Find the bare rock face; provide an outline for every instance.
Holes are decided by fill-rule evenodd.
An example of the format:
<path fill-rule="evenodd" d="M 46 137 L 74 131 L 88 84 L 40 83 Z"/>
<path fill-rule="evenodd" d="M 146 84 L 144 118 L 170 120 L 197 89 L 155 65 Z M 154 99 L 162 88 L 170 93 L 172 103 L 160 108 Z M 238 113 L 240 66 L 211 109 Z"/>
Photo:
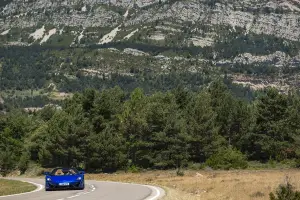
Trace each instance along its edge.
<path fill-rule="evenodd" d="M 255 56 L 249 53 L 242 54 L 235 58 L 234 59 L 234 63 L 247 64 L 260 63 L 264 63 L 273 64 L 278 67 L 282 67 L 285 63 L 286 61 L 291 59 L 290 57 L 283 52 L 277 51 L 276 52 L 272 54 L 259 56 Z"/>
<path fill-rule="evenodd" d="M 67 26 L 81 26 L 86 27 L 101 26 L 99 27 L 108 26 L 112 26 L 116 25 L 119 18 L 121 18 L 119 14 L 110 10 L 103 6 L 96 6 L 96 1 L 81 1 L 82 3 L 76 5 L 76 1 L 59 1 L 37 0 L 38 1 L 24 3 L 23 1 L 15 1 L 7 5 L 3 8 L 2 15 L 5 20 L 2 21 L 3 26 L 2 28 L 6 29 L 14 27 L 18 27 L 23 28 L 36 26 L 41 23 L 46 24 L 52 24 L 56 26 L 62 25 Z M 107 1 L 103 1 L 104 5 L 106 5 Z"/>
<path fill-rule="evenodd" d="M 222 3 L 217 3 L 212 6 L 207 4 L 205 0 L 197 1 L 189 0 L 191 1 L 179 1 L 173 4 L 162 7 L 158 10 L 148 10 L 126 22 L 126 25 L 131 25 L 146 22 L 152 22 L 159 19 L 165 19 L 172 18 L 177 21 L 191 21 L 192 23 L 196 23 L 212 25 L 228 25 L 234 28 L 237 27 L 245 28 L 247 32 L 253 32 L 257 34 L 267 34 L 291 40 L 298 41 L 300 32 L 300 19 L 299 15 L 300 7 L 300 2 L 294 1 L 291 3 L 285 2 L 279 3 L 278 1 L 262 3 L 257 4 L 257 1 L 243 1 L 230 3 L 229 1 Z"/>
<path fill-rule="evenodd" d="M 77 71 L 79 75 L 88 76 L 95 76 L 105 79 L 109 79 L 113 70 L 117 69 L 122 76 L 135 76 L 131 71 L 132 60 L 136 59 L 135 68 L 145 67 L 146 71 L 151 71 L 167 73 L 175 69 L 194 73 L 199 72 L 206 67 L 214 73 L 218 70 L 228 70 L 228 76 L 232 76 L 237 83 L 249 85 L 254 89 L 283 84 L 277 78 L 282 75 L 286 82 L 283 86 L 296 84 L 294 80 L 300 73 L 300 0 L 0 0 L 0 47 L 7 46 L 25 46 L 38 45 L 58 47 L 79 47 L 87 51 L 84 47 L 98 45 L 105 50 L 103 55 L 97 57 L 98 51 L 94 56 L 96 61 Z M 60 68 L 64 65 L 59 63 L 52 64 L 54 69 Z M 122 68 L 128 59 L 130 70 Z M 266 75 L 276 79 L 266 81 Z M 0 56 L 0 72 L 2 61 Z M 108 55 L 112 56 L 111 61 Z M 0 96 L 0 105 L 2 100 Z"/>
<path fill-rule="evenodd" d="M 282 1 L 274 0 L 269 1 L 261 0 L 247 0 L 235 1 L 229 0 L 212 2 L 207 0 L 189 0 L 183 1 L 151 0 L 49 0 L 7 0 L 0 6 L 0 31 L 5 31 L 11 28 L 17 27 L 22 28 L 31 27 L 35 27 L 41 24 L 51 24 L 55 26 L 99 27 L 109 27 L 113 28 L 122 23 L 126 27 L 154 22 L 158 20 L 163 21 L 172 21 L 176 24 L 182 24 L 189 22 L 195 24 L 215 26 L 222 25 L 230 26 L 234 29 L 238 27 L 245 29 L 247 33 L 252 32 L 258 34 L 266 34 L 294 41 L 298 41 L 300 37 L 300 1 L 296 0 L 280 0 Z M 124 20 L 124 15 L 127 9 L 129 9 L 129 15 Z"/>
<path fill-rule="evenodd" d="M 137 39 L 145 44 L 166 45 L 173 47 L 187 47 L 194 46 L 198 48 L 212 48 L 211 56 L 201 57 L 206 63 L 211 61 L 215 65 L 232 65 L 236 64 L 247 65 L 265 63 L 277 67 L 289 66 L 296 67 L 300 62 L 299 46 L 293 49 L 289 45 L 300 42 L 300 0 L 213 0 L 91 0 L 3 0 L 0 4 L 0 45 L 28 45 L 37 44 L 44 45 L 61 41 L 65 45 L 72 46 L 90 44 L 98 44 L 102 45 L 113 42 L 133 42 Z M 244 36 L 249 36 L 248 44 L 254 43 L 251 39 L 250 35 L 254 35 L 258 38 L 267 38 L 270 46 L 280 40 L 276 47 L 263 52 L 252 51 L 248 48 L 230 57 L 217 58 L 220 53 L 218 44 L 225 44 L 237 38 Z M 144 57 L 149 55 L 135 49 L 128 48 L 123 52 Z M 289 50 L 285 51 L 285 44 Z M 294 51 L 291 55 L 290 48 Z"/>
<path fill-rule="evenodd" d="M 130 48 L 125 48 L 124 51 L 124 53 L 136 56 L 148 56 L 150 55 L 142 51 Z"/>

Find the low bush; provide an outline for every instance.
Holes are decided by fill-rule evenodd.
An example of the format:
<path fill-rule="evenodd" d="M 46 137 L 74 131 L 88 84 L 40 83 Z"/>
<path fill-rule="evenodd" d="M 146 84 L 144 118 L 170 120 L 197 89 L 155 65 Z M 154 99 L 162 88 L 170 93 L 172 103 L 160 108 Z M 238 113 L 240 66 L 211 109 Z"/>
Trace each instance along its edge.
<path fill-rule="evenodd" d="M 202 163 L 188 163 L 188 169 L 195 170 L 201 170 L 205 168 L 205 165 Z"/>
<path fill-rule="evenodd" d="M 30 161 L 30 157 L 28 152 L 24 152 L 20 158 L 18 165 L 18 169 L 20 170 L 21 174 L 24 174 L 28 167 L 29 161 Z"/>
<path fill-rule="evenodd" d="M 14 154 L 10 153 L 12 152 L 7 151 L 4 151 L 0 152 L 0 175 L 5 176 L 9 173 L 14 170 L 16 166 L 16 162 L 15 159 L 16 161 Z"/>
<path fill-rule="evenodd" d="M 281 184 L 275 193 L 275 194 L 271 192 L 269 196 L 270 196 L 270 200 L 300 200 L 300 193 L 299 191 L 295 191 L 292 185 L 288 182 L 286 184 L 282 185 Z"/>
<path fill-rule="evenodd" d="M 240 152 L 241 151 L 231 148 L 227 148 L 225 149 L 220 151 L 213 155 L 206 161 L 206 165 L 214 169 L 227 169 L 225 170 L 234 169 L 244 169 L 248 167 L 246 156 Z"/>
<path fill-rule="evenodd" d="M 176 175 L 179 176 L 184 176 L 185 174 L 183 170 L 182 169 L 178 169 L 176 172 Z"/>
<path fill-rule="evenodd" d="M 141 169 L 140 168 L 135 166 L 136 165 L 131 165 L 133 166 L 128 167 L 127 172 L 133 173 L 137 173 L 141 171 Z"/>

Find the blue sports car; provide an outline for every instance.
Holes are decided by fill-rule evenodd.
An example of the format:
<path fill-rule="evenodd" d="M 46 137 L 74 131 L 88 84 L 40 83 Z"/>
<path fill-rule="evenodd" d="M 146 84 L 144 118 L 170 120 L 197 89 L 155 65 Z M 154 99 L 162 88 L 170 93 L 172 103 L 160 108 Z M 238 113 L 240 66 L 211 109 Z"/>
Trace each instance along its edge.
<path fill-rule="evenodd" d="M 56 168 L 51 171 L 53 172 L 45 172 L 45 190 L 48 191 L 58 189 L 79 189 L 83 190 L 85 187 L 84 176 L 84 172 L 82 171 L 78 171 L 77 169 L 73 168 Z"/>

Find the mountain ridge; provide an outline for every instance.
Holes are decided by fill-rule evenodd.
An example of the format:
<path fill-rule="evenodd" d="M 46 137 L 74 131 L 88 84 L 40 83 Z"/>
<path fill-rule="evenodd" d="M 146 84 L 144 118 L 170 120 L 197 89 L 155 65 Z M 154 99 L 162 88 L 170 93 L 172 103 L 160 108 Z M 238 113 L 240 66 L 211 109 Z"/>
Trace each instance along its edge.
<path fill-rule="evenodd" d="M 216 0 L 212 1 L 205 0 L 199 1 L 194 0 L 176 1 L 140 1 L 142 0 L 132 1 L 85 0 L 79 1 L 56 1 L 36 0 L 24 2 L 15 0 L 1 7 L 2 9 L 0 17 L 1 31 L 1 35 L 7 35 L 12 28 L 20 28 L 22 29 L 31 28 L 36 30 L 47 24 L 54 27 L 58 30 L 65 26 L 78 27 L 80 33 L 90 27 L 109 28 L 110 31 L 118 26 L 122 25 L 124 29 L 129 29 L 133 26 L 137 26 L 144 27 L 148 24 L 160 21 L 167 23 L 170 27 L 163 25 L 163 28 L 168 29 L 171 33 L 176 34 L 177 29 L 172 26 L 186 26 L 186 23 L 190 24 L 194 31 L 193 35 L 200 37 L 202 35 L 210 35 L 202 29 L 204 25 L 213 26 L 229 26 L 234 32 L 236 27 L 242 28 L 244 34 L 253 33 L 271 35 L 293 41 L 299 41 L 300 28 L 299 23 L 300 19 L 297 14 L 300 12 L 300 5 L 299 1 L 258 1 L 245 1 L 233 3 L 229 0 L 222 3 Z M 196 45 L 195 38 L 191 37 L 189 39 Z M 28 32 L 26 36 L 32 34 Z M 164 39 L 166 35 L 162 33 Z M 101 39 L 100 35 L 97 39 Z M 87 35 L 90 32 L 86 31 Z M 217 38 L 210 38 L 214 40 Z M 213 31 L 210 36 L 214 33 Z"/>
<path fill-rule="evenodd" d="M 0 48 L 4 48 L 3 53 L 9 48 L 25 47 L 16 54 L 21 54 L 27 48 L 36 56 L 30 69 L 35 68 L 42 62 L 48 69 L 42 73 L 52 74 L 50 78 L 45 76 L 44 86 L 31 75 L 19 79 L 25 80 L 32 79 L 25 89 L 29 88 L 30 83 L 34 82 L 37 89 L 46 88 L 50 85 L 60 85 L 58 76 L 66 82 L 60 87 L 55 87 L 59 91 L 75 91 L 70 87 L 81 88 L 77 82 L 83 77 L 101 77 L 101 81 L 114 77 L 111 73 L 115 73 L 122 76 L 121 80 L 127 84 L 133 81 L 135 86 L 151 84 L 142 82 L 147 80 L 147 71 L 151 71 L 151 81 L 156 76 L 169 76 L 173 73 L 189 73 L 189 76 L 202 77 L 204 81 L 196 81 L 192 83 L 186 83 L 190 88 L 193 83 L 197 87 L 214 77 L 219 76 L 228 77 L 234 82 L 256 90 L 273 85 L 286 93 L 290 88 L 299 86 L 298 78 L 300 70 L 300 1 L 294 0 L 269 1 L 265 0 L 222 1 L 218 0 L 138 0 L 134 1 L 82 0 L 73 1 L 69 0 L 50 1 L 44 0 L 5 0 L 0 5 Z M 11 82 L 8 73 L 14 73 L 16 77 L 26 76 L 18 73 L 25 67 L 22 60 L 16 58 L 15 71 L 11 72 L 11 59 L 10 55 L 3 57 L 0 61 L 10 89 L 15 87 L 22 88 L 17 79 Z M 47 63 L 42 60 L 52 55 L 52 60 Z M 36 46 L 44 47 L 40 53 L 35 50 Z M 186 80 L 184 76 L 177 79 Z"/>

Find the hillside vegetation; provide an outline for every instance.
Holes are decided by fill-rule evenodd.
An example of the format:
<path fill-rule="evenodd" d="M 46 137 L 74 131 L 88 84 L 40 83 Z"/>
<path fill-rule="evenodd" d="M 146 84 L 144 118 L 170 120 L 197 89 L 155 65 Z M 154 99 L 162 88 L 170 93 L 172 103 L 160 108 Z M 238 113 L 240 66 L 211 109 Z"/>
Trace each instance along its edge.
<path fill-rule="evenodd" d="M 61 109 L 49 106 L 37 112 L 27 113 L 15 110 L 1 116 L 0 121 L 0 165 L 1 173 L 5 174 L 11 170 L 17 168 L 24 172 L 29 162 L 35 162 L 44 167 L 63 166 L 75 166 L 84 168 L 90 172 L 111 172 L 121 169 L 136 171 L 140 169 L 178 169 L 181 175 L 180 169 L 199 163 L 199 168 L 207 166 L 216 169 L 248 168 L 247 159 L 261 162 L 274 161 L 294 160 L 294 167 L 298 167 L 299 151 L 299 114 L 300 96 L 295 92 L 291 92 L 287 95 L 281 94 L 275 89 L 268 89 L 253 102 L 248 102 L 234 97 L 222 82 L 218 81 L 211 84 L 208 88 L 193 92 L 180 88 L 165 93 L 157 92 L 151 95 L 145 95 L 142 89 L 137 88 L 129 96 L 119 88 L 107 89 L 100 92 L 90 89 L 81 93 L 77 93 L 71 98 L 64 101 Z"/>
<path fill-rule="evenodd" d="M 41 107 L 49 103 L 55 103 L 52 92 L 66 92 L 71 93 L 89 88 L 102 89 L 119 86 L 128 93 L 138 87 L 143 88 L 146 94 L 173 89 L 180 84 L 195 91 L 211 82 L 215 77 L 226 76 L 235 83 L 257 90 L 272 86 L 286 93 L 290 88 L 299 86 L 300 40 L 299 18 L 300 6 L 298 1 L 252 0 L 233 1 L 229 0 L 183 0 L 148 0 L 104 1 L 90 0 L 66 1 L 31 0 L 25 2 L 17 0 L 7 0 L 0 3 L 0 53 L 1 97 L 16 106 L 25 107 Z M 34 95 L 19 95 L 25 93 Z"/>
<path fill-rule="evenodd" d="M 300 167 L 300 96 L 299 92 L 300 56 L 300 2 L 296 0 L 126 0 L 119 1 L 105 0 L 78 0 L 74 1 L 56 0 L 1 0 L 0 5 L 0 174 L 7 175 L 10 171 L 19 170 L 24 174 L 30 165 L 46 168 L 58 166 L 73 166 L 83 168 L 90 172 L 114 172 L 121 170 L 132 173 L 147 170 L 176 170 L 176 178 L 168 178 L 157 183 L 176 191 L 167 198 L 173 198 L 183 191 L 186 198 L 191 199 L 196 195 L 210 199 L 231 198 L 245 189 L 252 192 L 238 196 L 245 198 L 265 199 L 272 188 L 263 188 L 262 184 L 278 184 L 278 177 L 269 174 L 270 180 L 253 179 L 243 180 L 239 174 L 233 181 L 220 174 L 206 174 L 207 194 L 197 190 L 195 184 L 201 184 L 188 174 L 187 179 L 180 179 L 187 169 L 250 169 Z M 219 176 L 221 185 L 229 183 L 239 188 L 238 192 L 229 189 L 227 194 L 207 182 L 214 183 Z M 245 186 L 250 180 L 263 190 L 252 190 Z M 172 186 L 173 181 L 175 186 L 180 183 L 186 185 L 179 191 Z M 146 182 L 155 183 L 148 176 Z"/>

